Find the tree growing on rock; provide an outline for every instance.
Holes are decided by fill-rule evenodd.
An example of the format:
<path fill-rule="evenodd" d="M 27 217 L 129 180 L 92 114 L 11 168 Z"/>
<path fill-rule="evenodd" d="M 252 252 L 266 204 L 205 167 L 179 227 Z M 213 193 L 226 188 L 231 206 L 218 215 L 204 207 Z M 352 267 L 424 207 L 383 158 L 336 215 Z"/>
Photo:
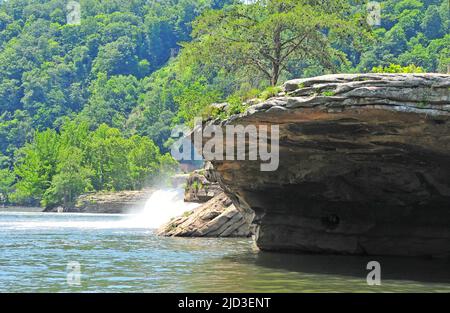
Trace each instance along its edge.
<path fill-rule="evenodd" d="M 228 6 L 221 10 L 209 11 L 194 23 L 192 36 L 194 40 L 190 43 L 183 44 L 185 57 L 200 60 L 205 63 L 221 65 L 232 72 L 239 68 L 247 68 L 258 72 L 268 79 L 272 86 L 276 85 L 283 71 L 290 71 L 288 63 L 300 60 L 317 62 L 329 69 L 336 68 L 346 60 L 345 54 L 333 47 L 333 43 L 337 44 L 345 42 L 356 46 L 365 33 L 363 14 L 355 14 L 349 1 L 335 0 L 328 1 L 308 0 L 257 0 L 250 4 L 237 4 Z"/>

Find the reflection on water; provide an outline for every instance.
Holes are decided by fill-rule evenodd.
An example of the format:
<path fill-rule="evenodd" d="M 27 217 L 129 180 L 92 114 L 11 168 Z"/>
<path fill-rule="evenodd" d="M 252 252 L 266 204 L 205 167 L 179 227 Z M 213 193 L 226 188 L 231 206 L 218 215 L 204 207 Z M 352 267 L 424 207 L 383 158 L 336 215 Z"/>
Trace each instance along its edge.
<path fill-rule="evenodd" d="M 50 214 L 34 213 L 0 213 L 0 291 L 36 292 L 68 292 L 72 291 L 83 292 L 356 292 L 437 291 L 450 292 L 450 262 L 445 260 L 438 261 L 397 258 L 298 255 L 266 253 L 257 252 L 250 239 L 229 239 L 169 238 L 155 237 L 151 229 L 129 225 L 129 217 L 113 215 Z M 382 268 L 382 285 L 369 287 L 366 283 L 366 263 L 371 260 L 380 261 Z M 81 286 L 69 286 L 66 281 L 66 264 L 72 261 L 81 263 Z"/>

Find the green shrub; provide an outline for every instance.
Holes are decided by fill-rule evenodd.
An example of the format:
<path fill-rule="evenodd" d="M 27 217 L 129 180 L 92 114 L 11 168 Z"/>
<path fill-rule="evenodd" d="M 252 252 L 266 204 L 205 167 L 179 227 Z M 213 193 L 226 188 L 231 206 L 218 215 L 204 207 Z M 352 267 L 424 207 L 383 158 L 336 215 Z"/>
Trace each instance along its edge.
<path fill-rule="evenodd" d="M 259 95 L 259 99 L 264 100 L 266 100 L 275 96 L 282 90 L 281 87 L 277 86 L 271 86 L 267 88 Z"/>
<path fill-rule="evenodd" d="M 235 95 L 233 95 L 227 98 L 228 107 L 227 105 L 226 110 L 229 116 L 242 113 L 245 111 L 246 107 L 241 98 Z"/>
<path fill-rule="evenodd" d="M 322 94 L 323 96 L 330 97 L 335 95 L 335 92 L 333 91 L 323 91 Z"/>
<path fill-rule="evenodd" d="M 373 66 L 372 73 L 424 73 L 424 69 L 419 66 L 412 64 L 404 67 L 400 65 L 391 63 L 389 66 L 385 67 L 382 66 L 374 67 Z"/>

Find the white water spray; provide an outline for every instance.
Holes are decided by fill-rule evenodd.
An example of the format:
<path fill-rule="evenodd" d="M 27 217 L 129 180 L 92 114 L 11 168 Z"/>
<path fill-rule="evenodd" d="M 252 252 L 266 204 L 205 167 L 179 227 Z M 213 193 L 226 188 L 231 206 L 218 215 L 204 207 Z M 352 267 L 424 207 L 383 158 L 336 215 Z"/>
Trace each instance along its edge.
<path fill-rule="evenodd" d="M 0 212 L 0 214 L 5 216 L 22 215 L 27 217 L 26 221 L 14 221 L 0 222 L 0 230 L 4 230 L 5 228 L 17 230 L 23 229 L 44 228 L 48 229 L 63 228 L 94 229 L 155 229 L 170 221 L 170 219 L 181 215 L 185 212 L 195 208 L 200 204 L 192 203 L 184 203 L 183 189 L 160 189 L 151 194 L 142 210 L 136 214 L 129 214 L 121 216 L 110 214 L 69 213 L 45 213 L 45 220 L 43 213 L 22 213 Z"/>
<path fill-rule="evenodd" d="M 162 189 L 154 192 L 147 201 L 143 210 L 135 216 L 131 218 L 129 222 L 136 227 L 157 228 L 170 221 L 170 219 L 181 215 L 185 212 L 196 208 L 200 204 L 192 203 L 185 203 L 183 197 L 183 190 L 179 189 Z"/>

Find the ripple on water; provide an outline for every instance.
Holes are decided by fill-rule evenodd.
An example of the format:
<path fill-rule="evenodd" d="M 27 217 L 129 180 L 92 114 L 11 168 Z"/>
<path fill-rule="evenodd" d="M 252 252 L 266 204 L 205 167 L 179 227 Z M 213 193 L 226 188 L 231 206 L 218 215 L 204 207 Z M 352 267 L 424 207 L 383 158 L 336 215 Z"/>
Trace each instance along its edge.
<path fill-rule="evenodd" d="M 376 258 L 382 263 L 382 286 L 368 287 L 365 278 L 368 258 L 328 256 L 296 255 L 257 253 L 250 239 L 178 238 L 156 237 L 151 229 L 130 227 L 126 216 L 108 215 L 99 215 L 24 213 L 16 214 L 9 212 L 0 216 L 0 291 L 39 292 L 231 292 L 402 292 L 431 291 L 450 292 L 449 262 L 388 258 Z M 81 266 L 81 286 L 71 286 L 67 284 L 67 262 L 78 261 Z"/>

